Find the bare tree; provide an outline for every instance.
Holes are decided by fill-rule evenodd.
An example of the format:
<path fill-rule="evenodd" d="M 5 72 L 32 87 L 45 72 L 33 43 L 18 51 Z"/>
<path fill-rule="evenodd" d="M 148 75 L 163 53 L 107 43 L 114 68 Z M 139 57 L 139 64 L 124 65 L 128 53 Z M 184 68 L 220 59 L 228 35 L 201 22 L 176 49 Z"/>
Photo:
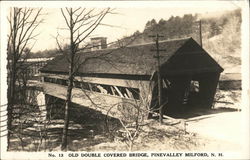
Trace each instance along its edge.
<path fill-rule="evenodd" d="M 11 130 L 12 116 L 13 109 L 12 109 L 15 102 L 15 100 L 16 86 L 15 86 L 17 79 L 17 74 L 20 67 L 19 67 L 21 63 L 25 60 L 30 51 L 26 53 L 26 49 L 35 38 L 38 35 L 33 33 L 42 21 L 41 16 L 41 10 L 43 9 L 21 8 L 17 8 L 15 7 L 10 9 L 10 13 L 8 17 L 10 31 L 8 35 L 7 54 L 9 74 L 8 91 L 8 130 Z M 8 132 L 8 141 L 9 143 L 10 132 Z"/>
<path fill-rule="evenodd" d="M 156 111 L 154 109 L 150 107 L 150 97 L 146 96 L 141 96 L 149 93 L 151 89 L 149 86 L 148 90 L 140 90 L 141 93 L 138 92 L 139 99 L 129 98 L 124 99 L 122 102 L 119 102 L 111 106 L 108 111 L 106 116 L 106 120 L 107 130 L 112 137 L 126 143 L 127 146 L 129 151 L 132 151 L 136 140 L 140 135 L 142 131 L 142 127 L 146 125 L 147 125 L 147 118 L 149 113 L 152 113 Z M 113 126 L 113 122 L 111 122 L 108 118 L 114 116 L 115 113 L 115 118 L 118 119 L 119 123 L 119 127 Z M 142 82 L 138 82 L 138 84 L 139 88 L 143 88 L 143 84 Z M 129 81 L 126 86 L 130 87 Z"/>
<path fill-rule="evenodd" d="M 81 63 L 80 61 L 79 63 L 79 58 L 76 54 L 81 50 L 83 50 L 89 45 L 87 45 L 83 47 L 79 47 L 90 35 L 100 24 L 101 26 L 101 22 L 105 16 L 109 13 L 110 13 L 110 9 L 109 8 L 101 10 L 81 8 L 82 7 L 74 9 L 73 8 L 69 8 L 61 9 L 62 16 L 63 16 L 67 27 L 66 28 L 69 32 L 69 47 L 68 52 L 64 54 L 66 56 L 69 63 L 68 78 L 68 83 L 66 99 L 65 108 L 65 118 L 62 139 L 61 150 L 67 150 L 67 140 L 69 120 L 69 107 L 71 103 L 73 83 L 74 78 L 78 68 L 80 67 Z M 57 43 L 61 51 L 63 50 L 60 46 L 58 39 L 57 38 Z"/>

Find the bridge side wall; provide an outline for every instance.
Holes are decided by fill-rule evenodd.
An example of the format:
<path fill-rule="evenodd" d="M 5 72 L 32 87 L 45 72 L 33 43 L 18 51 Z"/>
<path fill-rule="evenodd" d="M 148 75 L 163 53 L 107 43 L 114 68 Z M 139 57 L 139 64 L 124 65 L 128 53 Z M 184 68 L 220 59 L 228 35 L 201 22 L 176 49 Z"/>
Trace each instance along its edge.
<path fill-rule="evenodd" d="M 135 99 L 126 97 L 122 97 L 117 95 L 113 95 L 87 90 L 80 88 L 73 88 L 72 93 L 72 102 L 101 112 L 106 115 L 107 114 L 112 117 L 119 118 L 123 113 L 121 112 L 126 112 L 126 114 L 131 114 L 135 112 L 139 108 L 142 114 L 146 117 L 148 113 L 148 107 L 150 103 L 151 99 L 151 90 L 149 81 L 131 80 L 117 79 L 107 78 L 85 77 L 76 77 L 75 79 L 81 82 L 114 86 L 117 89 L 124 87 L 125 88 L 131 88 L 139 90 L 139 96 Z M 59 98 L 65 100 L 67 92 L 67 86 L 53 83 L 45 82 L 43 79 L 43 86 L 45 94 Z M 43 77 L 47 78 L 62 79 L 66 80 L 67 76 L 66 75 L 46 74 L 42 74 Z"/>

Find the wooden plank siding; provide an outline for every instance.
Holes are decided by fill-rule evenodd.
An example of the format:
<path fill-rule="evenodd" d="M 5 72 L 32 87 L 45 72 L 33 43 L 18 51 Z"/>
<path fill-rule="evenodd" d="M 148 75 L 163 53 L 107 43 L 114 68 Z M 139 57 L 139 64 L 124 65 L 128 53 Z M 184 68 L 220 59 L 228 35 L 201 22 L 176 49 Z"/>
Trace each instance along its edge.
<path fill-rule="evenodd" d="M 150 81 L 129 80 L 115 79 L 107 78 L 79 77 L 74 78 L 81 82 L 85 82 L 108 85 L 113 86 L 116 91 L 119 87 L 134 88 L 139 89 L 139 99 L 135 99 L 124 96 L 114 95 L 101 93 L 89 90 L 82 89 L 74 87 L 72 91 L 72 102 L 101 112 L 106 115 L 112 106 L 112 114 L 109 112 L 109 116 L 116 118 L 120 116 L 118 113 L 122 111 L 117 111 L 117 107 L 115 105 L 121 104 L 130 105 L 140 106 L 141 109 L 145 111 L 145 116 L 147 116 L 149 109 L 149 105 L 151 102 L 151 86 Z M 43 85 L 44 93 L 64 100 L 66 99 L 67 87 L 64 85 L 46 82 L 43 79 Z M 62 79 L 66 80 L 67 75 L 43 74 L 43 78 L 49 78 Z M 123 94 L 119 91 L 118 91 L 119 95 Z"/>
<path fill-rule="evenodd" d="M 109 85 L 113 85 L 127 87 L 138 88 L 138 83 L 147 83 L 150 81 L 146 80 L 128 80 L 124 79 L 108 78 L 89 77 L 87 77 L 75 76 L 75 79 L 79 81 L 81 81 L 93 83 L 104 84 Z M 41 73 L 41 77 L 47 77 L 61 79 L 67 79 L 68 77 L 68 75 L 59 74 L 55 74 Z"/>

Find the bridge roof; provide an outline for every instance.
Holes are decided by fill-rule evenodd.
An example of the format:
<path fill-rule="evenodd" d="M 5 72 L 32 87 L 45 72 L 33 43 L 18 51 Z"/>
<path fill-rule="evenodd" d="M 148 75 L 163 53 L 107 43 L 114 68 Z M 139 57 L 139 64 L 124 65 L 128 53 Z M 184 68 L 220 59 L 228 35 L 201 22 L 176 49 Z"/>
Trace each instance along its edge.
<path fill-rule="evenodd" d="M 111 74 L 134 75 L 152 75 L 156 68 L 156 58 L 154 58 L 155 52 L 156 47 L 155 43 L 146 43 L 148 44 L 136 45 L 112 49 L 106 49 L 89 52 L 83 52 L 76 54 L 75 59 L 75 64 L 78 68 L 78 73 L 83 74 Z M 200 47 L 192 38 L 185 38 L 183 39 L 167 40 L 159 42 L 159 48 L 166 50 L 160 52 L 160 60 L 161 66 L 165 68 L 169 63 L 171 65 L 168 67 L 173 68 L 169 72 L 179 71 L 188 67 L 189 71 L 212 71 L 221 72 L 223 69 L 209 56 L 207 52 Z M 44 67 L 39 71 L 50 73 L 67 73 L 69 66 L 68 54 L 64 54 L 59 56 L 58 56 L 52 60 Z M 174 55 L 184 55 L 180 57 L 188 57 L 188 62 L 183 61 L 178 61 L 178 56 L 177 57 L 177 63 L 172 63 Z M 190 65 L 191 61 L 197 61 L 196 58 L 200 58 L 201 62 L 194 62 L 194 65 Z M 190 52 L 197 53 L 203 55 L 197 57 L 197 54 L 190 54 Z M 184 68 L 180 67 L 184 65 Z M 168 69 L 164 69 L 165 72 Z"/>

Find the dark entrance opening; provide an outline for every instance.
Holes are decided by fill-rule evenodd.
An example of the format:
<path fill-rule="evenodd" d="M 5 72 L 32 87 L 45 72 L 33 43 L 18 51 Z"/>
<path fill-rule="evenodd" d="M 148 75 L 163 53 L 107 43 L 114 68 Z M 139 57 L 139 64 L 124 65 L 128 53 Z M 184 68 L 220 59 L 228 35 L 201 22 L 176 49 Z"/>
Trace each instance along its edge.
<path fill-rule="evenodd" d="M 219 73 L 197 73 L 199 74 L 173 76 L 163 77 L 162 100 L 162 104 L 165 104 L 163 108 L 163 114 L 177 118 L 184 117 L 185 114 L 197 108 L 210 109 L 213 103 L 214 97 L 216 90 L 219 78 Z M 158 102 L 157 96 L 158 94 L 157 84 L 153 90 L 152 100 L 151 107 L 156 110 Z"/>

